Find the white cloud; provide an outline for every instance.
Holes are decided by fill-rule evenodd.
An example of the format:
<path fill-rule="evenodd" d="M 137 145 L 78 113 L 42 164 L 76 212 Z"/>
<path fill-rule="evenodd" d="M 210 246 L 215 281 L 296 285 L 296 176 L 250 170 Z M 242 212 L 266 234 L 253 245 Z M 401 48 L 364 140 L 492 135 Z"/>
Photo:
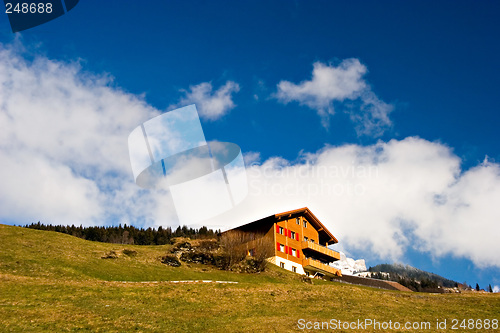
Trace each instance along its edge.
<path fill-rule="evenodd" d="M 58 221 L 83 222 L 91 223 L 94 217 L 103 213 L 102 208 L 98 203 L 100 198 L 99 190 L 94 182 L 83 177 L 76 177 L 68 166 L 50 161 L 44 156 L 37 155 L 33 152 L 32 156 L 18 152 L 13 152 L 9 154 L 1 154 L 2 160 L 1 170 L 3 179 L 2 184 L 3 191 L 0 191 L 0 206 L 2 206 L 2 217 L 8 219 L 29 221 L 46 217 Z"/>
<path fill-rule="evenodd" d="M 196 104 L 199 113 L 202 118 L 209 120 L 217 120 L 226 114 L 236 106 L 232 100 L 233 96 L 232 95 L 240 90 L 239 84 L 233 81 L 228 81 L 223 85 L 213 92 L 213 87 L 211 82 L 205 82 L 195 85 L 189 87 L 189 91 L 183 90 L 185 95 L 173 108 L 192 104 Z"/>
<path fill-rule="evenodd" d="M 261 161 L 261 156 L 259 152 L 245 152 L 243 156 L 245 165 L 248 166 L 258 163 Z"/>
<path fill-rule="evenodd" d="M 407 249 L 412 248 L 417 251 L 426 252 L 437 258 L 447 255 L 468 258 L 480 267 L 495 266 L 500 267 L 500 245 L 496 238 L 500 231 L 500 209 L 497 204 L 500 200 L 500 165 L 491 163 L 484 163 L 464 172 L 460 169 L 460 160 L 449 147 L 442 144 L 411 137 L 400 141 L 380 142 L 372 146 L 345 145 L 338 147 L 328 146 L 315 153 L 306 153 L 299 156 L 299 162 L 291 162 L 278 157 L 269 159 L 247 169 L 249 177 L 249 194 L 246 200 L 232 211 L 208 223 L 233 226 L 241 224 L 280 212 L 308 206 L 318 217 L 338 238 L 343 248 L 363 253 L 369 259 L 397 260 L 402 258 Z"/>
<path fill-rule="evenodd" d="M 25 60 L 25 56 L 18 46 L 5 46 L 0 44 L 0 135 L 0 173 L 3 177 L 0 189 L 0 219 L 14 223 L 28 223 L 34 221 L 56 224 L 82 224 L 87 225 L 129 221 L 140 223 L 153 220 L 155 203 L 148 193 L 140 192 L 133 182 L 127 146 L 127 138 L 132 129 L 146 120 L 160 113 L 140 99 L 111 86 L 109 79 L 83 72 L 78 64 L 67 64 L 36 55 L 32 61 Z"/>
<path fill-rule="evenodd" d="M 370 87 L 363 78 L 368 69 L 357 59 L 345 59 L 337 67 L 317 62 L 313 64 L 312 78 L 297 84 L 287 81 L 281 81 L 277 86 L 276 98 L 285 104 L 295 101 L 317 111 L 325 128 L 329 127 L 329 116 L 335 114 L 334 103 L 341 103 L 347 100 L 357 102 L 348 111 L 357 131 L 358 135 L 365 135 L 380 136 L 392 123 L 388 116 L 393 109 L 391 105 L 384 103 L 372 92 Z"/>
<path fill-rule="evenodd" d="M 492 288 L 492 289 L 494 293 L 499 293 L 500 291 L 500 287 L 496 285 Z"/>

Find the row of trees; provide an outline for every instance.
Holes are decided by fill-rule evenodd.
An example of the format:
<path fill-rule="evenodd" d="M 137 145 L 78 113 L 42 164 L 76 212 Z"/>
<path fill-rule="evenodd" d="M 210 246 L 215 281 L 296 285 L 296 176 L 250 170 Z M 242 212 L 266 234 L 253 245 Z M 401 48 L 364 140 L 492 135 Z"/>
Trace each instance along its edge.
<path fill-rule="evenodd" d="M 46 225 L 39 222 L 23 226 L 32 229 L 53 231 L 67 234 L 87 240 L 111 243 L 143 245 L 156 245 L 173 244 L 172 239 L 176 237 L 188 237 L 192 239 L 207 238 L 215 238 L 220 231 L 215 231 L 204 226 L 198 229 L 189 228 L 185 226 L 181 227 L 180 226 L 173 230 L 170 227 L 164 228 L 160 226 L 158 229 L 150 228 L 144 229 L 126 225 L 100 227 L 96 226 L 91 226 L 87 227 L 79 226 Z"/>
<path fill-rule="evenodd" d="M 487 290 L 485 291 L 492 293 L 493 291 L 492 286 L 491 288 L 491 284 L 489 284 Z M 475 291 L 476 289 L 476 291 L 480 291 L 481 290 L 478 283 L 476 283 Z"/>
<path fill-rule="evenodd" d="M 411 278 L 407 276 L 402 276 L 398 274 L 394 273 L 380 272 L 371 272 L 371 278 L 382 280 L 394 281 L 414 291 L 427 291 L 433 289 L 438 289 L 441 284 L 437 281 L 427 277 L 421 277 L 420 279 L 416 278 Z"/>
<path fill-rule="evenodd" d="M 417 269 L 407 265 L 406 266 L 398 264 L 380 264 L 374 267 L 370 267 L 368 271 L 371 272 L 371 278 L 394 281 L 414 291 L 440 292 L 440 287 L 444 287 L 451 288 L 456 287 L 462 289 L 468 289 L 472 290 L 473 288 L 465 282 L 461 284 L 455 281 L 444 278 L 438 275 Z M 478 284 L 476 283 L 475 291 L 480 291 L 481 290 Z M 491 285 L 489 285 L 486 291 L 493 292 Z"/>
<path fill-rule="evenodd" d="M 373 267 L 370 267 L 368 271 L 372 273 L 372 277 L 377 278 L 378 273 L 385 272 L 383 273 L 388 274 L 387 279 L 398 282 L 400 278 L 409 280 L 422 281 L 430 287 L 438 286 L 442 286 L 450 288 L 456 287 L 458 284 L 457 282 L 440 276 L 436 274 L 424 271 L 408 265 L 394 264 L 380 264 Z"/>

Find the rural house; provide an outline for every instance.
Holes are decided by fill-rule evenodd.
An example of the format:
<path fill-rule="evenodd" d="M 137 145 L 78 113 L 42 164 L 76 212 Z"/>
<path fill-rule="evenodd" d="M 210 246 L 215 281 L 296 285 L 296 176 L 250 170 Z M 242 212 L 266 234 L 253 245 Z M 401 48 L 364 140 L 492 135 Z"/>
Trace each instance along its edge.
<path fill-rule="evenodd" d="M 295 210 L 269 216 L 259 220 L 226 231 L 222 235 L 239 241 L 250 256 L 264 256 L 270 262 L 285 269 L 304 275 L 316 277 L 316 276 L 329 278 L 342 275 L 340 270 L 329 265 L 329 263 L 340 259 L 340 254 L 326 246 L 339 242 L 333 235 L 306 206 L 305 208 Z"/>

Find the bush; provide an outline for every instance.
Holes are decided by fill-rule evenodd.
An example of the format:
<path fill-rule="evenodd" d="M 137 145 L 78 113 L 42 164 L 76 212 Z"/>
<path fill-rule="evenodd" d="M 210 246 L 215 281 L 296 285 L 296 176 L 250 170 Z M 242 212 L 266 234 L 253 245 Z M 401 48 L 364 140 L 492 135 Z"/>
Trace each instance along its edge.
<path fill-rule="evenodd" d="M 101 259 L 114 259 L 118 258 L 118 257 L 117 253 L 113 250 L 107 253 L 103 256 L 102 255 Z"/>
<path fill-rule="evenodd" d="M 200 251 L 195 251 L 191 252 L 183 252 L 180 257 L 180 261 L 181 260 L 187 263 L 209 264 L 213 264 L 214 260 L 213 256 L 212 254 Z"/>
<path fill-rule="evenodd" d="M 246 270 L 247 273 L 255 273 L 264 271 L 266 267 L 267 261 L 264 259 L 259 259 L 251 258 L 245 260 Z"/>
<path fill-rule="evenodd" d="M 173 253 L 181 251 L 187 251 L 192 250 L 192 246 L 189 242 L 185 241 L 185 242 L 180 243 L 174 246 L 171 250 L 172 254 Z"/>
<path fill-rule="evenodd" d="M 172 255 L 168 254 L 161 258 L 161 262 L 164 264 L 174 267 L 178 267 L 181 266 L 181 263 L 178 258 L 174 255 Z"/>
<path fill-rule="evenodd" d="M 210 251 L 214 251 L 218 249 L 219 249 L 219 244 L 217 240 L 207 239 L 209 240 L 200 240 L 199 243 L 198 248 L 201 250 Z"/>
<path fill-rule="evenodd" d="M 128 257 L 133 257 L 137 255 L 137 251 L 128 249 L 125 249 L 121 252 L 125 255 L 130 256 Z"/>
<path fill-rule="evenodd" d="M 231 261 L 229 256 L 225 254 L 221 254 L 223 255 L 216 255 L 213 257 L 214 261 L 214 265 L 219 269 L 224 270 L 229 270 L 229 269 L 231 265 Z"/>
<path fill-rule="evenodd" d="M 239 238 L 229 237 L 231 238 L 225 238 L 223 243 L 213 239 L 197 240 L 192 244 L 184 239 L 180 239 L 170 250 L 168 254 L 162 258 L 162 262 L 177 267 L 183 261 L 189 268 L 189 264 L 195 264 L 212 265 L 222 270 L 226 270 L 250 273 L 256 273 L 264 271 L 267 263 L 263 252 L 258 256 L 250 258 L 246 257 L 246 250 L 242 247 L 238 245 Z"/>

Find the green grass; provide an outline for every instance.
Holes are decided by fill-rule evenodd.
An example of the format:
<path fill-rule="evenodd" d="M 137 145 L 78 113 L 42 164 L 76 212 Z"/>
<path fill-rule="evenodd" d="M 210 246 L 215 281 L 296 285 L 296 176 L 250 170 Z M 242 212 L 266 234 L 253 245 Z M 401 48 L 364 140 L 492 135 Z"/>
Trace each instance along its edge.
<path fill-rule="evenodd" d="M 101 332 L 206 332 L 255 332 L 298 331 L 297 321 L 302 318 L 308 321 L 328 321 L 332 319 L 351 321 L 368 318 L 383 322 L 430 321 L 434 332 L 436 319 L 448 319 L 448 331 L 458 331 L 449 329 L 451 319 L 500 319 L 500 294 L 475 294 L 442 295 L 389 291 L 316 280 L 312 285 L 301 281 L 298 275 L 271 266 L 267 272 L 256 274 L 241 274 L 222 271 L 202 265 L 183 265 L 177 268 L 169 267 L 161 263 L 159 258 L 165 254 L 170 246 L 134 246 L 89 242 L 65 234 L 0 225 L 0 331 L 13 332 L 53 332 L 76 331 Z M 174 280 L 203 280 L 238 281 L 238 284 L 194 283 L 176 284 L 168 282 Z M 100 259 L 112 250 L 119 254 L 118 259 Z M 128 256 L 121 253 L 125 249 L 136 251 L 136 256 Z M 372 329 L 344 331 L 347 332 L 372 332 Z M 140 281 L 159 281 L 144 283 Z"/>

